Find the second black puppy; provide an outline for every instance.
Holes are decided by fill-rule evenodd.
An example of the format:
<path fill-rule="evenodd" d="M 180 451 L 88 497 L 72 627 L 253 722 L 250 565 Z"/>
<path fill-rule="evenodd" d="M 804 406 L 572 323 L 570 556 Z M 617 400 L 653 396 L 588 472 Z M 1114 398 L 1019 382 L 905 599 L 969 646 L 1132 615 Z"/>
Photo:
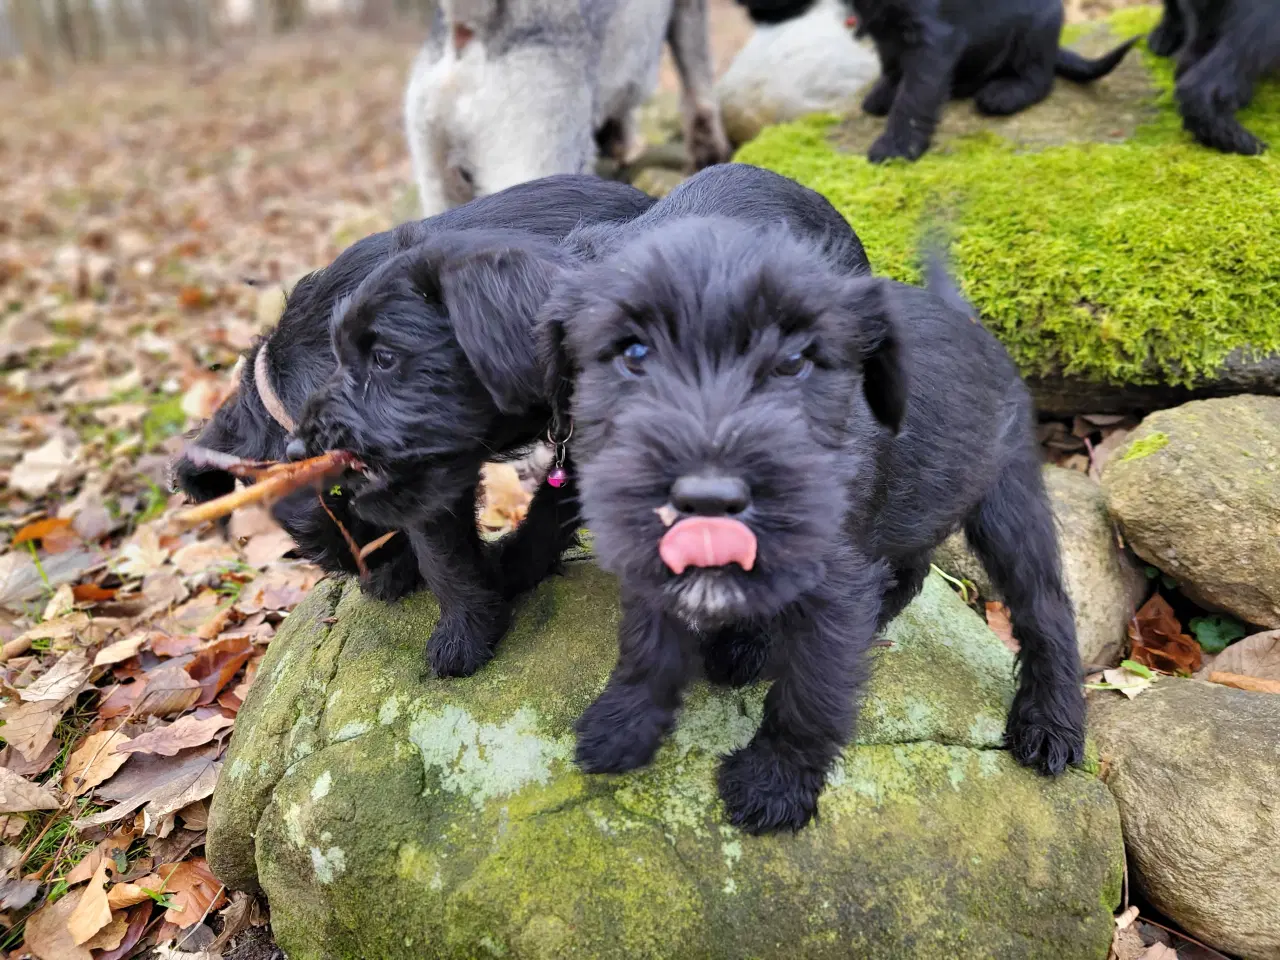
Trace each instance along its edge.
<path fill-rule="evenodd" d="M 256 461 L 284 459 L 307 398 L 330 378 L 337 364 L 332 347 L 330 326 L 335 306 L 351 294 L 379 266 L 426 239 L 453 236 L 470 229 L 500 228 L 559 238 L 585 223 L 622 221 L 645 212 L 655 201 L 632 187 L 588 176 L 562 175 L 515 186 L 422 221 L 414 221 L 362 239 L 345 250 L 331 265 L 302 278 L 291 292 L 279 324 L 249 350 L 238 390 L 199 432 L 196 444 Z M 359 544 L 366 544 L 401 525 L 393 521 L 375 525 L 349 509 L 353 489 L 345 483 L 322 493 L 323 507 L 313 491 L 302 491 L 279 501 L 272 513 L 296 543 L 300 554 L 330 572 L 354 574 L 357 570 L 346 541 L 330 516 L 336 517 Z M 422 586 L 418 562 L 405 536 L 398 535 L 368 558 L 369 577 L 361 588 L 382 600 L 395 600 Z M 203 501 L 231 492 L 237 480 L 227 471 L 200 467 L 183 457 L 173 467 L 177 484 L 192 500 Z M 447 374 L 452 384 L 471 369 L 466 357 L 456 356 L 459 365 Z M 450 393 L 434 394 L 428 385 L 423 396 L 438 396 L 437 405 L 448 406 Z M 437 422 L 429 416 L 415 426 L 422 430 Z M 444 411 L 443 416 L 451 429 L 460 425 Z"/>
<path fill-rule="evenodd" d="M 1153 52 L 1165 56 L 1177 55 L 1175 94 L 1185 127 L 1201 143 L 1222 151 L 1254 156 L 1266 149 L 1266 144 L 1243 127 L 1234 115 L 1251 102 L 1256 84 L 1265 74 L 1280 71 L 1280 4 L 1272 0 L 1166 0 L 1163 20 L 1148 40 Z"/>
<path fill-rule="evenodd" d="M 1064 589 L 1053 519 L 1043 488 L 1030 397 L 1004 347 L 965 311 L 958 293 L 936 280 L 931 291 L 839 271 L 809 237 L 710 216 L 672 219 L 633 236 L 613 254 L 572 277 L 543 313 L 564 374 L 572 374 L 573 453 L 579 470 L 583 509 L 600 563 L 621 578 L 620 656 L 606 688 L 579 720 L 577 760 L 589 772 L 621 772 L 649 762 L 670 727 L 699 657 L 712 678 L 741 684 L 762 675 L 774 676 L 755 737 L 722 763 L 718 786 L 732 822 L 754 832 L 800 828 L 813 817 L 829 768 L 852 734 L 866 653 L 878 629 L 894 618 L 921 588 L 935 546 L 961 526 L 1008 604 L 1022 646 L 1020 677 L 1007 725 L 1008 745 L 1017 761 L 1054 775 L 1083 758 L 1085 712 L 1072 608 Z"/>
<path fill-rule="evenodd" d="M 881 75 L 864 100 L 862 109 L 875 116 L 889 116 L 886 129 L 870 148 L 868 156 L 873 163 L 897 157 L 915 160 L 927 150 L 947 99 L 972 97 L 979 112 L 997 116 L 1014 114 L 1045 99 L 1052 90 L 1055 75 L 1083 84 L 1110 74 L 1137 40 L 1130 40 L 1097 60 L 1089 60 L 1058 46 L 1064 18 L 1060 0 L 849 0 L 858 18 L 858 36 L 869 35 L 875 43 L 881 64 Z"/>

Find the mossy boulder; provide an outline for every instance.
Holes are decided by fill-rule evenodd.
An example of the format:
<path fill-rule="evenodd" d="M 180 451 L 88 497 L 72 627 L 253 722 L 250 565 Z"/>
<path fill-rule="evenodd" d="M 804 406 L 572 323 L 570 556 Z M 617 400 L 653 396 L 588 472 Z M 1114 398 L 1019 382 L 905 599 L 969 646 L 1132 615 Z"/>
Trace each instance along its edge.
<path fill-rule="evenodd" d="M 1109 506 L 1135 553 L 1178 581 L 1181 591 L 1203 605 L 1227 611 L 1245 621 L 1270 628 L 1280 628 L 1280 397 L 1243 396 L 1193 402 L 1148 416 L 1133 433 L 1129 445 L 1109 460 L 1102 475 Z"/>
<path fill-rule="evenodd" d="M 847 750 L 821 801 L 820 820 L 796 835 L 751 838 L 726 824 L 715 790 L 717 756 L 748 740 L 761 714 L 763 689 L 725 692 L 695 686 L 673 734 L 650 769 L 615 777 L 584 777 L 571 764 L 573 722 L 601 688 L 615 657 L 616 585 L 589 562 L 578 561 L 526 601 L 497 658 L 472 679 L 424 680 L 421 648 L 437 613 L 427 594 L 387 607 L 336 581 L 322 582 L 279 630 L 241 714 L 211 815 L 207 852 L 216 872 L 230 887 L 265 889 L 279 942 L 292 958 L 523 957 L 1106 957 L 1122 874 L 1122 844 L 1115 804 L 1095 775 L 1078 769 L 1052 780 L 1016 766 L 999 744 L 1011 687 L 1012 658 L 985 626 L 937 577 L 889 630 L 864 708 L 858 745 Z"/>
<path fill-rule="evenodd" d="M 1075 611 L 1078 647 L 1083 664 L 1108 666 L 1115 662 L 1124 644 L 1128 625 L 1148 586 L 1139 564 L 1117 543 L 1114 527 L 1101 486 L 1082 473 L 1054 466 L 1044 466 L 1043 475 L 1056 522 L 1065 583 Z M 985 599 L 1000 600 L 979 560 L 969 551 L 962 531 L 942 543 L 935 556 L 935 564 L 954 576 L 970 579 Z"/>
<path fill-rule="evenodd" d="M 1113 75 L 1085 89 L 1060 80 L 1048 101 L 1010 119 L 979 118 L 966 100 L 948 107 L 934 148 L 916 163 L 869 164 L 864 149 L 884 123 L 856 112 L 847 118 L 819 116 L 766 130 L 738 153 L 737 159 L 778 171 L 824 193 L 859 232 L 876 272 L 914 283 L 919 279 L 918 248 L 929 217 L 943 219 L 961 286 L 1028 377 L 1042 410 L 1060 413 L 1145 410 L 1198 396 L 1241 392 L 1280 393 L 1280 257 L 1275 256 L 1276 212 L 1280 207 L 1280 152 L 1253 158 L 1223 155 L 1199 146 L 1182 130 L 1172 95 L 1172 64 L 1138 48 Z M 1104 30 L 1078 40 L 1081 49 L 1095 50 L 1150 29 L 1159 17 L 1158 7 L 1137 7 L 1115 13 Z M 1264 81 L 1240 120 L 1264 138 L 1280 144 L 1280 80 Z"/>

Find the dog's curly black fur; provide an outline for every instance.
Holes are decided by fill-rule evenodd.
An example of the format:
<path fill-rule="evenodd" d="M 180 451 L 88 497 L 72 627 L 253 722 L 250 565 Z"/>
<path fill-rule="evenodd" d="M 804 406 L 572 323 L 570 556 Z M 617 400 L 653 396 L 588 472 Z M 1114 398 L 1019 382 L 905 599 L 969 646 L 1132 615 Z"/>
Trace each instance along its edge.
<path fill-rule="evenodd" d="M 882 73 L 863 101 L 863 110 L 872 115 L 889 117 L 886 129 L 869 149 L 869 160 L 879 162 L 893 158 L 917 159 L 927 150 L 942 109 L 949 98 L 973 98 L 979 112 L 997 116 L 1013 114 L 1042 101 L 1051 92 L 1055 75 L 1083 84 L 1105 76 L 1118 65 L 1135 41 L 1131 40 L 1095 61 L 1058 47 L 1064 15 L 1061 0 L 985 0 L 971 3 L 954 0 L 849 0 L 858 21 L 858 36 L 870 35 L 878 51 Z"/>
<path fill-rule="evenodd" d="M 711 680 L 734 683 L 772 675 L 762 724 L 749 744 L 723 760 L 719 787 L 731 821 L 754 832 L 801 827 L 813 817 L 828 769 L 852 733 L 866 650 L 875 634 L 920 591 L 935 546 L 961 526 L 1007 601 L 1022 648 L 1018 689 L 1008 721 L 1007 744 L 1020 762 L 1054 774 L 1083 759 L 1084 707 L 1072 609 L 1063 586 L 1054 524 L 1042 484 L 1030 397 L 1003 346 L 976 322 L 955 290 L 936 278 L 931 292 L 840 270 L 822 246 L 795 228 L 688 214 L 663 218 L 663 204 L 622 230 L 622 244 L 565 279 L 542 311 L 542 332 L 556 378 L 572 377 L 573 443 L 585 513 L 601 565 L 620 575 L 623 604 L 619 660 L 605 690 L 579 720 L 577 760 L 587 772 L 618 772 L 648 763 L 671 725 L 693 666 L 701 659 Z M 749 503 L 735 515 L 754 532 L 759 548 L 754 567 L 691 568 L 675 576 L 657 551 L 666 528 L 657 511 L 675 509 L 673 487 L 683 477 L 718 477 L 749 491 Z M 742 212 L 740 207 L 708 205 L 704 213 Z"/>
<path fill-rule="evenodd" d="M 1175 96 L 1186 128 L 1200 143 L 1225 152 L 1253 155 L 1263 152 L 1267 145 L 1238 122 L 1235 113 L 1250 103 L 1256 83 L 1266 74 L 1280 70 L 1280 5 L 1271 0 L 1165 0 L 1164 18 L 1148 40 L 1151 51 L 1162 56 L 1177 56 Z"/>
<path fill-rule="evenodd" d="M 558 238 L 584 223 L 625 220 L 649 209 L 654 200 L 628 186 L 585 176 L 555 176 L 490 195 L 426 220 L 413 222 L 364 238 L 347 249 L 328 267 L 303 277 L 290 293 L 280 323 L 247 353 L 238 390 L 200 431 L 195 444 L 251 459 L 284 459 L 291 436 L 266 410 L 255 383 L 254 367 L 259 349 L 268 348 L 270 383 L 288 413 L 297 420 L 309 395 L 328 380 L 335 369 L 330 324 L 335 305 L 351 293 L 381 264 L 425 239 L 477 228 L 505 228 Z M 342 535 L 309 491 L 284 498 L 273 510 L 277 519 L 294 540 L 301 555 L 331 572 L 355 573 L 355 563 Z M 406 538 L 399 535 L 369 556 L 369 578 L 361 584 L 367 593 L 385 600 L 396 600 L 422 585 L 418 563 Z M 235 478 L 225 471 L 199 467 L 182 457 L 174 464 L 175 483 L 194 501 L 204 501 L 234 490 Z M 358 543 L 369 543 L 397 524 L 373 524 L 348 509 L 352 491 L 343 485 L 322 493 L 325 503 Z"/>

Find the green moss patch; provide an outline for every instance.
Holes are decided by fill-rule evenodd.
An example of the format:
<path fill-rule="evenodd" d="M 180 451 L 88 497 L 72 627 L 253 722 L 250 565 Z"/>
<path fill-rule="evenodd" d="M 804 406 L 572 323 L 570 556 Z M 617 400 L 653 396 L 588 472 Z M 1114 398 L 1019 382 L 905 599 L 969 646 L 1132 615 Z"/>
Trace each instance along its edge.
<path fill-rule="evenodd" d="M 1131 135 L 1119 142 L 1069 143 L 1037 148 L 983 128 L 942 141 L 918 162 L 872 166 L 861 152 L 845 152 L 838 119 L 822 115 L 763 131 L 736 159 L 778 171 L 823 193 L 859 232 L 876 272 L 913 283 L 919 279 L 918 252 L 922 232 L 944 220 L 954 266 L 964 290 L 1028 376 L 1061 374 L 1099 381 L 1187 385 L 1212 374 L 1238 349 L 1251 358 L 1280 352 L 1280 257 L 1276 256 L 1276 211 L 1280 209 L 1280 155 L 1252 158 L 1223 155 L 1196 145 L 1183 131 L 1172 98 L 1172 65 L 1141 50 L 1150 85 Z M 1263 138 L 1280 144 L 1280 81 L 1263 83 L 1240 120 Z M 1112 39 L 1144 32 L 1155 23 L 1156 10 L 1137 7 L 1112 17 Z M 1059 97 L 1086 95 L 1059 90 L 1046 104 L 1029 111 L 1052 110 Z M 972 104 L 960 103 L 952 111 L 972 111 Z"/>
<path fill-rule="evenodd" d="M 1168 446 L 1169 440 L 1168 435 L 1162 432 L 1155 432 L 1132 443 L 1120 459 L 1124 461 L 1131 461 L 1146 457 Z"/>

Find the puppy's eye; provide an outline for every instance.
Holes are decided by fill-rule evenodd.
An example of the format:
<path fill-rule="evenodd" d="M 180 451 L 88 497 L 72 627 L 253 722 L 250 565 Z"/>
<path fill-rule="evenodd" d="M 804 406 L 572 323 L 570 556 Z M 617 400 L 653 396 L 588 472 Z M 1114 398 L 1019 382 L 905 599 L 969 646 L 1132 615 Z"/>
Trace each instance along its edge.
<path fill-rule="evenodd" d="M 626 346 L 614 361 L 617 368 L 624 376 L 633 377 L 643 376 L 643 365 L 649 351 L 647 346 L 638 342 L 632 342 Z"/>
<path fill-rule="evenodd" d="M 374 366 L 381 370 L 391 370 L 396 366 L 398 358 L 393 351 L 385 349 L 376 349 L 371 353 L 371 358 Z"/>
<path fill-rule="evenodd" d="M 786 357 L 779 361 L 774 370 L 776 376 L 792 379 L 805 379 L 813 369 L 813 362 L 802 352 L 797 352 Z"/>

